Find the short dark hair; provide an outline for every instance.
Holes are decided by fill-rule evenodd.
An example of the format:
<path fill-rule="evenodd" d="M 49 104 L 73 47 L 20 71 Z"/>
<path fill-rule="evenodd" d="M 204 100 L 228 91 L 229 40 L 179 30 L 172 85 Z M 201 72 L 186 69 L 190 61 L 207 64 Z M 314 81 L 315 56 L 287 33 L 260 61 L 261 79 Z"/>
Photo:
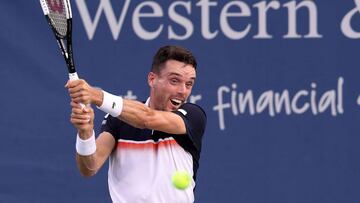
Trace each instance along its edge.
<path fill-rule="evenodd" d="M 180 46 L 168 45 L 160 48 L 159 49 L 153 58 L 152 67 L 151 66 L 151 71 L 158 74 L 161 70 L 163 68 L 163 64 L 168 60 L 174 60 L 182 62 L 188 65 L 192 65 L 196 71 L 197 65 L 196 59 L 195 57 L 190 51 L 185 48 L 184 48 Z"/>

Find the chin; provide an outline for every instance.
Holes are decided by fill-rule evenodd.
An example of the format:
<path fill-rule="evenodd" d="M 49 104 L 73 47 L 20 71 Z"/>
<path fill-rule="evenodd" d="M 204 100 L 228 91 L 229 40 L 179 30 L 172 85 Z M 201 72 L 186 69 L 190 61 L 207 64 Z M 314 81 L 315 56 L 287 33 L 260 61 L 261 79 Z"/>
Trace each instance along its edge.
<path fill-rule="evenodd" d="M 175 111 L 179 108 L 175 107 L 171 106 L 172 107 L 168 107 L 167 106 L 166 111 Z"/>

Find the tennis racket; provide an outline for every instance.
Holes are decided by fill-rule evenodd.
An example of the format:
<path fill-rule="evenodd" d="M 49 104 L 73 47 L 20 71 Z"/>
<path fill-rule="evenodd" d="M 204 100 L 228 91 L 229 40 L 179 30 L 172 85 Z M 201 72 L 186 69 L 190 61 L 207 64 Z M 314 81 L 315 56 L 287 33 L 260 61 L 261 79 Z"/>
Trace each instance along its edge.
<path fill-rule="evenodd" d="M 72 17 L 71 6 L 69 0 L 40 0 L 41 6 L 44 13 L 46 19 L 54 34 L 57 41 L 59 47 L 67 65 L 70 80 L 74 80 L 79 79 L 74 65 L 72 46 Z"/>
<path fill-rule="evenodd" d="M 46 19 L 54 34 L 57 41 L 58 45 L 65 60 L 68 70 L 70 80 L 75 80 L 79 79 L 79 78 L 74 65 L 72 45 L 72 15 L 71 6 L 69 0 L 40 0 L 41 6 Z M 79 104 L 83 107 L 85 105 Z"/>

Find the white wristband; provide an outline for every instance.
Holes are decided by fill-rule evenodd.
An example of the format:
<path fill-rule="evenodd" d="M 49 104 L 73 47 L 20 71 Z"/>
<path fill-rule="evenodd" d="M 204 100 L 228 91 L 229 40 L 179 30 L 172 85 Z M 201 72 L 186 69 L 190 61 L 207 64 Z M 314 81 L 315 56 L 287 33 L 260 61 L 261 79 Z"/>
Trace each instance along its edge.
<path fill-rule="evenodd" d="M 105 113 L 109 113 L 110 115 L 114 117 L 118 117 L 121 113 L 123 109 L 123 98 L 119 96 L 113 95 L 105 91 L 101 91 L 103 92 L 103 101 L 101 106 L 97 108 L 105 112 Z"/>
<path fill-rule="evenodd" d="M 94 154 L 96 151 L 95 133 L 93 130 L 93 133 L 91 137 L 85 140 L 81 139 L 79 135 L 80 134 L 77 134 L 76 145 L 76 150 L 78 154 L 84 156 L 88 156 Z"/>

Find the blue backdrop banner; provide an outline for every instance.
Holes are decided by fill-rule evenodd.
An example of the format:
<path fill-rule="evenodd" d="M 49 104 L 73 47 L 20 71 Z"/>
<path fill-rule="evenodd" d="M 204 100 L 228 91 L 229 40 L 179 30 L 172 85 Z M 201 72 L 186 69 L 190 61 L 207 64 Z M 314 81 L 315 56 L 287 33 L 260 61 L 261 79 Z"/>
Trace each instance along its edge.
<path fill-rule="evenodd" d="M 357 120 L 360 116 L 360 40 L 360 0 L 291 0 L 239 0 L 72 0 L 74 57 L 79 76 L 92 84 L 116 94 L 144 101 L 148 96 L 147 74 L 154 54 L 160 46 L 171 44 L 180 45 L 191 49 L 198 59 L 197 81 L 189 101 L 199 104 L 204 108 L 208 116 L 208 125 L 205 133 L 195 196 L 198 203 L 238 202 L 247 203 L 341 203 L 360 202 L 360 126 Z M 0 202 L 110 202 L 107 183 L 107 164 L 95 177 L 88 179 L 80 177 L 75 160 L 75 145 L 76 131 L 70 122 L 70 101 L 65 84 L 67 80 L 66 66 L 44 17 L 39 2 L 33 1 L 0 1 L 0 41 L 1 49 L 0 72 L 1 104 L 3 108 L 0 123 L 1 140 L 0 145 Z M 96 109 L 97 133 L 104 114 Z"/>

